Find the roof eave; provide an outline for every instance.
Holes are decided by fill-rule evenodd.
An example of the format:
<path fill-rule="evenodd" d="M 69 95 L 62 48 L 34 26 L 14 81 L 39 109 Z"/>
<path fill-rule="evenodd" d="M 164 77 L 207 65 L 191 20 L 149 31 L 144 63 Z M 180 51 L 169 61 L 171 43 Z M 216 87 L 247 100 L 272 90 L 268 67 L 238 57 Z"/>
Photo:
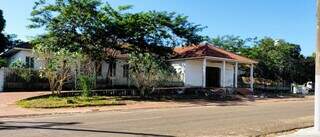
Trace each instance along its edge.
<path fill-rule="evenodd" d="M 15 47 L 15 48 L 10 49 L 1 53 L 0 56 L 3 57 L 9 57 L 14 55 L 20 51 L 30 51 L 33 49 L 23 48 L 19 48 Z"/>
<path fill-rule="evenodd" d="M 188 60 L 201 59 L 205 59 L 203 58 L 219 61 L 223 61 L 232 62 L 236 62 L 246 64 L 256 64 L 259 62 L 255 61 L 241 61 L 233 59 L 222 58 L 220 57 L 204 56 L 200 56 L 202 57 L 192 57 L 182 58 L 170 59 L 167 61 L 175 61 Z"/>

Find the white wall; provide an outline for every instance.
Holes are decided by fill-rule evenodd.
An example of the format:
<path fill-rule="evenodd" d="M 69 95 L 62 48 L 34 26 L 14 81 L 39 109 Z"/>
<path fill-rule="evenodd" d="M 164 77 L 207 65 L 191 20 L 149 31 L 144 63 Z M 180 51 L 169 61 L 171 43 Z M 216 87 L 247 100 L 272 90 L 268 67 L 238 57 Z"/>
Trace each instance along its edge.
<path fill-rule="evenodd" d="M 181 80 L 184 82 L 185 86 L 202 86 L 202 61 L 198 60 L 183 60 L 179 61 L 172 61 L 171 64 L 174 67 L 178 73 L 180 73 Z"/>
<path fill-rule="evenodd" d="M 124 60 L 117 60 L 116 63 L 116 73 L 115 77 L 110 78 L 113 80 L 113 85 L 130 85 L 132 82 L 127 78 L 123 76 L 123 66 L 128 63 Z M 101 78 L 106 79 L 108 74 L 109 65 L 110 64 L 104 61 L 101 61 L 102 65 L 101 72 L 102 70 L 101 76 L 98 76 L 98 78 Z"/>
<path fill-rule="evenodd" d="M 203 77 L 202 74 L 203 76 L 202 65 L 203 61 L 197 60 L 189 60 L 185 61 L 185 85 L 188 86 L 202 86 L 203 81 Z"/>
<path fill-rule="evenodd" d="M 9 62 L 9 64 L 18 60 L 20 60 L 24 63 L 25 63 L 25 59 L 27 56 L 32 57 L 33 57 L 32 52 L 33 51 L 26 50 L 22 50 L 20 51 L 14 55 L 10 57 Z"/>
<path fill-rule="evenodd" d="M 10 63 L 14 62 L 18 60 L 20 60 L 24 63 L 26 63 L 25 60 L 26 62 L 26 57 L 34 57 L 34 69 L 40 69 L 43 64 L 42 61 L 38 60 L 32 52 L 33 51 L 30 49 L 25 50 L 21 50 L 14 55 L 9 58 L 9 62 L 7 63 L 12 64 Z"/>
<path fill-rule="evenodd" d="M 202 68 L 203 60 L 182 60 L 180 61 L 175 61 L 171 62 L 172 66 L 176 69 L 177 72 L 184 72 L 180 75 L 183 79 L 184 84 L 187 86 L 202 86 L 203 82 L 203 72 Z M 226 87 L 233 87 L 234 85 L 234 68 L 233 64 L 227 63 L 226 64 L 226 72 L 225 70 L 226 77 L 225 75 L 226 81 Z M 222 71 L 222 62 L 220 63 L 214 63 L 207 60 L 207 66 L 210 67 L 215 67 L 220 68 L 220 78 L 221 86 L 223 85 Z"/>

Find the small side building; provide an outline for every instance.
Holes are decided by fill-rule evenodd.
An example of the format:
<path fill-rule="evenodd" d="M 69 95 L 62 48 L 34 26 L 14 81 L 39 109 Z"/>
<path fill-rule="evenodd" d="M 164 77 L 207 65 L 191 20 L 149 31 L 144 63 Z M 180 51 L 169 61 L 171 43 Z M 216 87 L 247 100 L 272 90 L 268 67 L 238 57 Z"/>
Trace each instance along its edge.
<path fill-rule="evenodd" d="M 237 88 L 238 86 L 239 64 L 246 64 L 250 66 L 250 88 L 253 89 L 253 81 L 254 83 L 253 74 L 253 65 L 259 62 L 253 60 L 236 54 L 217 47 L 213 45 L 207 44 L 201 45 L 195 45 L 184 47 L 179 47 L 174 49 L 175 55 L 170 61 L 172 65 L 180 75 L 181 78 L 185 85 L 186 86 L 190 86 L 219 88 L 230 87 Z"/>

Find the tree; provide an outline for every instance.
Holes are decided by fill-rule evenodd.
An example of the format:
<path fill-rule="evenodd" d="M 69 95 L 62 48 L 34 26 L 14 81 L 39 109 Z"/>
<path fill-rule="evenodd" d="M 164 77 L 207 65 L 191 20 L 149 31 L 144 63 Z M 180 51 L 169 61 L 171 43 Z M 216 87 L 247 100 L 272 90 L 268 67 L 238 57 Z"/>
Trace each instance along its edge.
<path fill-rule="evenodd" d="M 18 39 L 16 34 L 8 34 L 6 35 L 7 43 L 7 44 L 5 48 L 8 49 L 15 47 L 20 47 L 21 49 L 21 45 L 23 48 L 23 46 L 27 46 L 30 44 L 27 42 L 25 42 L 19 39 Z"/>
<path fill-rule="evenodd" d="M 53 95 L 54 94 L 60 94 L 64 84 L 66 81 L 71 79 L 73 74 L 74 74 L 72 70 L 75 70 L 79 65 L 79 61 L 81 61 L 84 57 L 78 52 L 69 52 L 68 50 L 62 49 L 61 49 L 57 52 L 53 51 L 45 45 L 41 45 L 39 44 L 34 48 L 34 52 L 39 60 L 41 60 L 43 64 L 43 68 L 40 69 L 41 76 L 47 78 L 49 82 L 50 89 Z"/>
<path fill-rule="evenodd" d="M 256 42 L 254 46 L 249 50 L 249 54 L 245 54 L 245 55 L 258 60 L 260 62 L 256 66 L 256 73 L 258 77 L 269 79 L 276 81 L 280 81 L 284 84 L 295 83 L 304 84 L 302 83 L 306 82 L 313 78 L 307 74 L 315 68 L 313 67 L 307 69 L 305 66 L 312 66 L 312 61 L 307 61 L 307 59 L 301 54 L 301 50 L 299 45 L 290 43 L 280 39 L 280 40 L 265 37 L 257 42 Z"/>
<path fill-rule="evenodd" d="M 143 96 L 149 95 L 151 90 L 156 87 L 160 86 L 160 85 L 162 81 L 172 79 L 170 80 L 177 79 L 179 78 L 174 74 L 176 74 L 173 68 L 169 65 L 162 61 L 157 58 L 156 58 L 149 53 L 142 53 L 134 52 L 129 55 L 130 72 L 130 76 L 133 80 L 136 86 L 140 91 L 140 95 Z"/>
<path fill-rule="evenodd" d="M 242 54 L 243 54 L 249 51 L 247 51 L 250 47 L 251 46 L 247 45 L 248 43 L 253 41 L 253 42 L 258 38 L 251 38 L 243 39 L 239 37 L 241 36 L 227 35 L 223 35 L 225 36 L 220 36 L 212 38 L 209 42 L 215 45 L 216 46 L 220 47 L 224 49 L 235 53 Z"/>
<path fill-rule="evenodd" d="M 314 83 L 315 77 L 315 54 L 314 52 L 311 56 L 305 57 L 303 64 L 304 65 L 300 65 L 303 67 L 303 71 L 302 71 L 303 73 L 301 74 L 303 81 L 313 81 Z"/>
<path fill-rule="evenodd" d="M 168 57 L 172 53 L 170 47 L 181 46 L 193 44 L 197 44 L 203 41 L 203 37 L 197 34 L 205 28 L 200 25 L 196 25 L 188 21 L 186 16 L 180 15 L 173 12 L 168 12 L 146 11 L 148 12 L 131 13 L 117 14 L 119 15 L 116 21 L 118 27 L 119 25 L 118 33 L 120 33 L 119 37 L 124 43 L 128 43 L 132 45 L 132 49 L 136 51 L 145 52 L 149 52 Z"/>
<path fill-rule="evenodd" d="M 103 53 L 100 51 L 104 48 L 114 48 L 115 44 L 111 44 L 115 42 L 111 37 L 113 37 L 112 34 L 108 35 L 108 30 L 110 23 L 108 23 L 108 18 L 103 14 L 105 14 L 102 10 L 104 8 L 99 0 L 58 0 L 50 1 L 44 0 L 40 0 L 35 3 L 34 9 L 31 14 L 32 15 L 30 28 L 37 28 L 44 27 L 48 32 L 44 35 L 40 36 L 37 40 L 38 43 L 41 43 L 45 41 L 50 41 L 55 46 L 49 47 L 56 51 L 63 48 L 72 52 L 76 51 L 80 51 L 92 57 L 97 59 L 101 57 Z"/>
<path fill-rule="evenodd" d="M 121 6 L 116 9 L 112 8 L 108 3 L 103 4 L 100 0 L 56 0 L 52 1 L 44 0 L 39 0 L 35 5 L 32 15 L 31 21 L 34 22 L 28 27 L 35 28 L 44 27 L 48 33 L 40 37 L 44 41 L 53 41 L 57 44 L 51 48 L 65 48 L 71 51 L 81 51 L 96 59 L 113 58 L 110 54 L 105 55 L 105 52 L 100 51 L 104 49 L 113 49 L 123 51 L 123 45 L 130 45 L 126 49 L 145 51 L 160 54 L 169 54 L 172 46 L 189 44 L 192 43 L 197 43 L 202 41 L 202 36 L 196 34 L 204 28 L 199 25 L 195 25 L 192 23 L 188 22 L 187 17 L 174 13 L 150 11 L 145 12 L 133 13 L 124 12 L 133 6 Z"/>
<path fill-rule="evenodd" d="M 6 37 L 3 33 L 6 23 L 6 22 L 3 16 L 3 12 L 0 8 L 0 52 L 2 52 L 6 49 L 8 41 Z"/>

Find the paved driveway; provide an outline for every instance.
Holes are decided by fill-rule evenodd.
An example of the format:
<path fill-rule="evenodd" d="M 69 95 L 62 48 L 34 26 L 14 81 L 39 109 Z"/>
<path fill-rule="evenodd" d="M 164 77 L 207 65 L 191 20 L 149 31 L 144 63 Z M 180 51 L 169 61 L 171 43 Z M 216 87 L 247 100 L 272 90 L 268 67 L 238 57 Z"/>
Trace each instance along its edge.
<path fill-rule="evenodd" d="M 19 108 L 15 105 L 15 102 L 19 100 L 35 96 L 44 95 L 49 93 L 51 92 L 0 92 L 0 117 L 6 115 L 12 115 L 27 114 L 32 112 L 30 111 L 25 109 Z"/>
<path fill-rule="evenodd" d="M 243 104 L 228 106 L 208 106 L 179 108 L 157 109 L 131 110 L 121 111 L 113 111 L 68 115 L 66 114 L 41 117 L 6 119 L 0 119 L 0 137 L 44 137 L 48 136 L 53 137 L 66 137 L 83 136 L 87 137 L 128 136 L 188 136 L 192 137 L 197 136 L 254 136 L 302 127 L 311 126 L 313 119 L 313 100 L 307 100 L 305 101 L 286 101 L 262 103 L 257 103 Z"/>

